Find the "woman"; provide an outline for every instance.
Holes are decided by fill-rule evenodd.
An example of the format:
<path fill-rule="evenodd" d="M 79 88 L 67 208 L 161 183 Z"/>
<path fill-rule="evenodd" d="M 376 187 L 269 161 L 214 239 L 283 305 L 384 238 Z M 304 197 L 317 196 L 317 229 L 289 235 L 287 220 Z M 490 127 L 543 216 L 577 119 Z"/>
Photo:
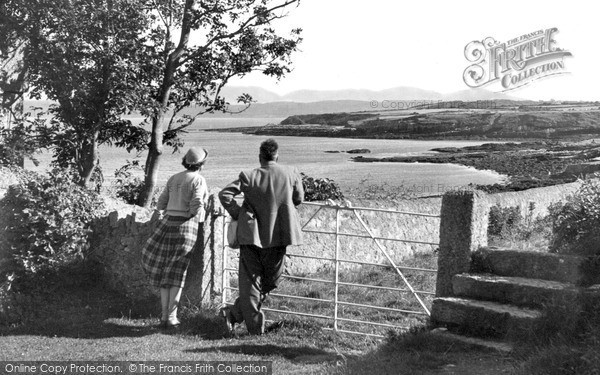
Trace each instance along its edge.
<path fill-rule="evenodd" d="M 202 228 L 205 217 L 205 207 L 208 196 L 208 190 L 205 179 L 200 172 L 208 156 L 208 151 L 201 148 L 191 148 L 183 158 L 182 163 L 186 170 L 171 176 L 158 200 L 157 209 L 165 211 L 165 215 L 159 224 L 156 230 L 149 239 L 142 250 L 142 264 L 153 285 L 160 288 L 162 313 L 160 328 L 177 327 L 180 323 L 177 316 L 178 306 L 185 280 L 191 254 L 197 239 L 199 227 Z"/>

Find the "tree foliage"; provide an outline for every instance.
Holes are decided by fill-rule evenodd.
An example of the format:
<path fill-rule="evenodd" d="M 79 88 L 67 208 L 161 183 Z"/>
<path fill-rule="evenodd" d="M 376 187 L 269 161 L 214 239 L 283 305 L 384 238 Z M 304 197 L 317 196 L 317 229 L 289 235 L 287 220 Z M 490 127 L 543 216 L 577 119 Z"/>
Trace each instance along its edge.
<path fill-rule="evenodd" d="M 25 59 L 33 96 L 39 98 L 46 97 L 59 103 L 51 109 L 53 120 L 39 129 L 54 151 L 55 161 L 61 167 L 72 166 L 78 171 L 83 185 L 87 185 L 98 159 L 98 145 L 106 143 L 137 150 L 149 148 L 145 169 L 145 189 L 140 199 L 142 205 L 148 204 L 156 184 L 160 160 L 165 144 L 176 150 L 183 145 L 185 129 L 204 113 L 227 110 L 228 100 L 220 95 L 222 87 L 232 78 L 258 71 L 278 79 L 290 71 L 291 57 L 301 40 L 300 29 L 293 29 L 284 37 L 274 29 L 273 23 L 287 14 L 288 10 L 300 0 L 6 0 L 0 4 L 0 32 L 26 41 Z M 121 116 L 132 111 L 138 111 L 146 120 L 137 127 Z M 236 100 L 250 105 L 252 98 L 245 93 Z M 151 127 L 150 134 L 143 128 L 147 125 Z"/>
<path fill-rule="evenodd" d="M 183 0 L 158 1 L 152 13 L 155 23 L 149 35 L 155 47 L 152 68 L 144 77 L 146 86 L 151 88 L 151 95 L 146 96 L 147 102 L 140 109 L 152 127 L 148 154 L 145 166 L 145 190 L 140 199 L 140 205 L 148 205 L 157 180 L 161 155 L 164 151 L 163 143 L 176 148 L 183 146 L 182 133 L 192 124 L 196 117 L 208 112 L 227 111 L 228 101 L 220 95 L 222 87 L 232 78 L 246 75 L 256 70 L 278 79 L 290 71 L 291 56 L 300 42 L 300 29 L 292 29 L 288 37 L 281 37 L 272 26 L 275 21 L 285 16 L 287 10 L 299 0 L 211 0 L 205 1 Z M 246 94 L 237 98 L 238 102 L 249 104 L 253 98 Z M 193 113 L 181 114 L 182 110 L 191 106 L 198 110 Z M 171 114 L 169 120 L 164 121 L 167 114 Z"/>
<path fill-rule="evenodd" d="M 27 40 L 24 55 L 27 78 L 33 99 L 47 98 L 57 103 L 49 109 L 52 117 L 49 123 L 36 122 L 38 138 L 45 140 L 44 146 L 53 150 L 55 164 L 61 167 L 72 167 L 77 171 L 81 185 L 87 185 L 98 162 L 98 144 L 111 143 L 131 149 L 144 147 L 147 134 L 145 130 L 120 117 L 135 108 L 146 88 L 138 83 L 140 68 L 146 59 L 147 39 L 143 34 L 150 26 L 150 21 L 140 10 L 140 0 L 58 0 L 54 1 L 32 0 L 7 0 L 0 6 L 0 30 L 10 35 L 18 35 L 18 41 Z"/>

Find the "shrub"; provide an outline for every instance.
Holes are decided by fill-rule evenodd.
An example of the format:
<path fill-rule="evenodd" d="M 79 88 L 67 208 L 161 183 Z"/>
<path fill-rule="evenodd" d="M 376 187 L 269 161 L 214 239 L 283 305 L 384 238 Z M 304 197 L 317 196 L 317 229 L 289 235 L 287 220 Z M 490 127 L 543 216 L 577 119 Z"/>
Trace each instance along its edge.
<path fill-rule="evenodd" d="M 575 194 L 567 198 L 566 203 L 553 207 L 551 212 L 552 220 L 552 238 L 550 248 L 552 252 L 572 254 L 586 256 L 600 256 L 600 216 L 600 181 L 596 180 L 586 180 Z"/>
<path fill-rule="evenodd" d="M 492 237 L 497 236 L 501 236 L 508 231 L 515 227 L 522 222 L 523 218 L 520 212 L 520 207 L 502 207 L 499 205 L 495 205 L 490 208 L 488 226 L 488 236 Z"/>
<path fill-rule="evenodd" d="M 332 180 L 325 178 L 318 178 L 316 179 L 308 176 L 302 173 L 302 180 L 305 193 L 305 201 L 321 201 L 330 199 L 335 200 L 341 200 L 345 197 L 338 185 Z"/>
<path fill-rule="evenodd" d="M 556 205 L 551 208 L 552 228 L 552 236 L 550 246 L 551 252 L 584 256 L 588 257 L 581 267 L 582 278 L 579 282 L 583 285 L 590 285 L 600 283 L 600 233 L 598 229 L 600 225 L 600 180 L 585 180 L 579 190 L 574 194 L 566 199 L 565 203 Z"/>
<path fill-rule="evenodd" d="M 53 171 L 47 176 L 32 174 L 30 178 L 10 186 L 5 197 L 0 203 L 5 229 L 2 246 L 9 249 L 14 261 L 15 271 L 19 273 L 33 273 L 59 267 L 75 259 L 82 259 L 88 244 L 88 237 L 92 220 L 98 216 L 103 204 L 98 195 L 72 183 L 72 176 L 65 172 Z"/>
<path fill-rule="evenodd" d="M 136 170 L 143 171 L 143 169 L 138 160 L 131 161 L 127 160 L 125 165 L 115 171 L 115 179 L 112 184 L 111 190 L 113 195 L 117 198 L 122 200 L 129 204 L 137 204 L 144 187 L 144 182 L 141 178 L 134 175 Z M 157 200 L 160 193 L 160 188 L 157 187 L 153 193 L 151 204 L 151 206 L 156 206 Z"/>
<path fill-rule="evenodd" d="M 530 250 L 543 248 L 545 250 L 548 245 L 549 239 L 551 235 L 548 224 L 551 219 L 550 217 L 536 217 L 534 213 L 535 209 L 535 202 L 530 202 L 527 208 L 527 212 L 523 216 L 521 208 L 517 206 L 505 207 L 498 205 L 491 207 L 489 212 L 488 229 L 488 236 L 490 245 L 497 246 L 508 246 L 523 250 Z"/>
<path fill-rule="evenodd" d="M 517 368 L 514 374 L 541 374 L 600 374 L 600 323 L 598 319 L 598 299 L 583 296 L 579 296 L 578 300 L 564 299 L 551 300 L 543 309 L 542 318 L 536 322 L 530 330 L 523 330 L 511 332 L 511 339 L 516 342 L 517 355 L 526 359 Z"/>
<path fill-rule="evenodd" d="M 11 128 L 5 128 L 0 125 L 0 165 L 13 166 L 21 166 L 25 158 L 30 158 L 36 166 L 38 164 L 38 160 L 34 157 L 35 152 L 40 148 L 40 144 L 37 138 L 30 136 L 31 132 L 31 126 L 19 123 Z"/>

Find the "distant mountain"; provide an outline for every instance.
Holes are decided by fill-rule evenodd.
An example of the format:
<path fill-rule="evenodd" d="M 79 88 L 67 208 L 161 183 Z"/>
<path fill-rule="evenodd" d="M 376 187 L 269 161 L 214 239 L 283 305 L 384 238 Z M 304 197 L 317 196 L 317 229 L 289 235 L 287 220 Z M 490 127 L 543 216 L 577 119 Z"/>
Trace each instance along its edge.
<path fill-rule="evenodd" d="M 408 87 L 399 87 L 378 91 L 358 89 L 338 90 L 299 90 L 283 95 L 255 86 L 227 86 L 222 89 L 222 94 L 231 105 L 229 109 L 233 112 L 240 111 L 243 107 L 236 104 L 236 98 L 244 93 L 250 94 L 256 102 L 243 112 L 237 115 L 218 113 L 204 115 L 204 117 L 225 117 L 229 116 L 242 117 L 260 117 L 285 118 L 292 115 L 321 114 L 330 113 L 371 111 L 378 108 L 382 110 L 381 102 L 386 101 L 453 101 L 470 101 L 500 99 L 505 100 L 520 100 L 504 94 L 491 92 L 483 89 L 467 89 L 448 94 L 442 94 L 434 91 Z M 52 102 L 47 101 L 26 101 L 24 110 L 29 111 L 29 105 L 38 106 L 46 109 Z M 183 112 L 193 114 L 197 109 L 189 108 Z M 405 108 L 419 103 L 406 103 L 406 106 L 396 108 Z M 375 107 L 372 103 L 373 101 L 379 102 Z"/>
<path fill-rule="evenodd" d="M 369 101 L 349 100 L 331 100 L 329 101 L 305 102 L 300 102 L 282 101 L 266 103 L 254 103 L 247 109 L 237 116 L 246 117 L 287 117 L 291 115 L 306 114 L 319 114 L 345 112 L 353 112 L 368 111 L 373 110 Z M 215 117 L 232 116 L 228 114 L 211 114 L 210 117 Z M 230 106 L 231 111 L 237 110 L 239 106 Z"/>
<path fill-rule="evenodd" d="M 282 96 L 282 100 L 298 102 L 311 102 L 320 101 L 343 100 L 374 101 L 393 100 L 432 100 L 441 98 L 441 94 L 437 92 L 410 87 L 398 87 L 379 91 L 360 89 L 330 90 L 325 91 L 321 90 L 300 90 L 292 92 Z"/>
<path fill-rule="evenodd" d="M 494 92 L 483 89 L 466 89 L 443 95 L 443 100 L 448 101 L 453 101 L 457 100 L 468 101 L 495 100 L 522 100 L 522 99 L 502 93 Z"/>
<path fill-rule="evenodd" d="M 403 86 L 378 91 L 362 89 L 322 90 L 298 90 L 282 95 L 254 86 L 228 86 L 223 89 L 222 93 L 227 98 L 230 103 L 234 104 L 236 98 L 243 93 L 249 93 L 257 103 L 279 102 L 284 101 L 288 102 L 309 103 L 323 101 L 334 101 L 349 100 L 358 101 L 411 100 L 455 100 L 472 101 L 497 99 L 518 100 L 520 99 L 501 93 L 497 93 L 483 89 L 467 89 L 447 94 L 442 94 L 435 91 Z"/>
<path fill-rule="evenodd" d="M 220 118 L 228 117 L 271 118 L 285 118 L 292 115 L 321 114 L 343 112 L 356 112 L 373 110 L 369 101 L 341 100 L 336 101 L 323 101 L 308 103 L 303 103 L 282 101 L 265 103 L 254 103 L 248 108 L 241 113 L 235 114 L 240 111 L 245 107 L 240 105 L 230 105 L 229 109 L 231 113 L 216 113 L 203 115 L 203 117 Z M 25 103 L 25 111 L 32 111 L 31 107 L 38 107 L 45 111 L 54 102 L 48 101 L 33 101 L 27 100 Z M 198 110 L 192 107 L 183 110 L 181 114 L 188 114 L 193 115 Z M 140 115 L 134 114 L 127 117 L 136 117 Z M 236 102 L 228 98 L 231 103 Z"/>
<path fill-rule="evenodd" d="M 237 97 L 245 93 L 250 94 L 256 102 L 261 103 L 277 102 L 282 100 L 280 95 L 271 91 L 264 89 L 260 87 L 252 86 L 224 86 L 221 92 L 221 96 L 225 97 L 231 104 L 235 104 Z"/>

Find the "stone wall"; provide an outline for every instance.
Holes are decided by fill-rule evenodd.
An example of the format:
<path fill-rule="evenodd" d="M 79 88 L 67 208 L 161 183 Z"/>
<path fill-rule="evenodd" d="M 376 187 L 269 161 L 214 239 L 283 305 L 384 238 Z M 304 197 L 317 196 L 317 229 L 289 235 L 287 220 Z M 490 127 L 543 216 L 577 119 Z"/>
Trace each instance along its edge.
<path fill-rule="evenodd" d="M 131 297 L 142 299 L 154 297 L 158 295 L 156 288 L 150 286 L 140 263 L 142 248 L 157 226 L 162 217 L 159 211 L 124 204 L 110 200 L 111 210 L 107 216 L 94 222 L 89 257 L 101 264 L 105 279 L 111 287 L 124 292 Z M 183 294 L 182 301 L 189 301 L 195 304 L 208 303 L 217 292 L 218 285 L 214 285 L 214 265 L 215 257 L 220 253 L 215 247 L 214 239 L 222 226 L 217 222 L 222 221 L 222 214 L 215 194 L 210 195 L 206 221 L 203 225 L 203 230 L 199 231 L 197 246 L 194 250 Z"/>
<path fill-rule="evenodd" d="M 519 207 L 524 216 L 528 213 L 530 204 L 533 203 L 534 207 L 531 213 L 534 217 L 547 215 L 549 206 L 560 201 L 564 201 L 567 196 L 571 195 L 577 191 L 582 184 L 579 182 L 573 182 L 573 183 L 530 189 L 524 191 L 512 192 L 506 192 L 487 195 L 486 200 L 490 206 L 498 205 L 502 207 Z"/>

